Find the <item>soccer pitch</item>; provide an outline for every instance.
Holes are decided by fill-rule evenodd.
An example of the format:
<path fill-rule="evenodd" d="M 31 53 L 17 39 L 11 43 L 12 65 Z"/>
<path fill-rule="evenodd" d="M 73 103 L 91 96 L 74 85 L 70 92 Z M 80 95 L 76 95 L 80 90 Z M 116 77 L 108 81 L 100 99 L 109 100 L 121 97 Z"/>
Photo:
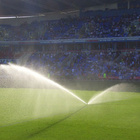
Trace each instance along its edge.
<path fill-rule="evenodd" d="M 23 89 L 1 88 L 0 91 L 0 140 L 27 140 L 25 139 L 34 140 L 139 140 L 140 138 L 140 92 L 110 92 L 104 95 L 105 96 L 96 103 L 87 105 L 82 103 L 76 99 L 66 94 L 62 94 L 55 89 L 50 90 L 44 89 Z M 98 91 L 73 90 L 72 92 L 87 102 L 93 97 L 100 94 L 102 92 Z"/>

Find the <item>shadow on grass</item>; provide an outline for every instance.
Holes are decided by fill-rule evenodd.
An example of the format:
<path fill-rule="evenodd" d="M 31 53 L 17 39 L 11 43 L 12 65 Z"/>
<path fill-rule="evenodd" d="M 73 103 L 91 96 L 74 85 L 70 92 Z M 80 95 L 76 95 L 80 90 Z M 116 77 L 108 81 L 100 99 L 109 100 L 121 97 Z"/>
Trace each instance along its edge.
<path fill-rule="evenodd" d="M 46 131 L 56 125 L 64 121 L 74 115 L 79 112 L 86 107 L 88 106 L 87 105 L 83 106 L 83 107 L 79 109 L 67 116 L 59 120 L 44 128 L 40 129 L 40 130 L 29 135 L 27 138 L 30 138 L 35 136 L 45 131 Z"/>

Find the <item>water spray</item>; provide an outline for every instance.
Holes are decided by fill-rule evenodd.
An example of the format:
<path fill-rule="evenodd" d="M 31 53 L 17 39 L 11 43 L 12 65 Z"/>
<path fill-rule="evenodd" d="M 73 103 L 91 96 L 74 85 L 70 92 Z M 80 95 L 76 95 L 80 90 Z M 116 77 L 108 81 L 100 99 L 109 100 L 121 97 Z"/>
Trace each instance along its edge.
<path fill-rule="evenodd" d="M 95 96 L 94 96 L 89 100 L 88 104 L 94 104 L 95 101 L 100 98 L 106 93 L 109 91 L 110 91 L 118 86 L 118 85 L 118 84 L 111 87 L 108 88 Z"/>
<path fill-rule="evenodd" d="M 65 91 L 77 99 L 85 104 L 88 104 L 86 102 L 72 92 L 67 89 L 59 84 L 55 82 L 52 80 L 51 80 L 48 78 L 34 71 L 22 66 L 14 65 L 16 64 L 9 64 L 11 63 L 7 64 L 13 68 L 17 69 L 17 70 L 26 72 L 36 77 L 42 78 L 41 79 L 46 81 L 47 82 L 48 82 L 53 85 L 64 91 Z"/>
<path fill-rule="evenodd" d="M 98 103 L 101 102 L 99 103 L 109 101 L 115 101 L 127 99 L 129 97 L 124 96 L 123 94 L 119 94 L 119 91 L 123 92 L 122 91 L 122 90 L 127 89 L 131 87 L 129 83 L 129 85 L 124 83 L 120 83 L 122 84 L 117 84 L 108 88 L 105 90 L 94 96 L 89 100 L 88 104 L 94 104 L 98 102 Z M 106 98 L 103 98 L 104 94 Z"/>

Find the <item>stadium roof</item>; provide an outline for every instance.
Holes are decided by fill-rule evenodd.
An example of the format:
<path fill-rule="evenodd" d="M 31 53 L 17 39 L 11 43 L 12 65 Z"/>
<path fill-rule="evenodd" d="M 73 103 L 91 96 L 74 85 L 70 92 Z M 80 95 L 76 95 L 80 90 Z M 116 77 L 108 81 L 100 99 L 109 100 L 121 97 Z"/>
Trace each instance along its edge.
<path fill-rule="evenodd" d="M 12 16 L 12 15 L 16 16 L 21 15 L 30 15 L 41 14 L 49 12 L 53 12 L 71 10 L 80 10 L 78 9 L 89 7 L 103 4 L 108 3 L 112 3 L 117 2 L 122 0 L 0 0 L 0 16 Z"/>

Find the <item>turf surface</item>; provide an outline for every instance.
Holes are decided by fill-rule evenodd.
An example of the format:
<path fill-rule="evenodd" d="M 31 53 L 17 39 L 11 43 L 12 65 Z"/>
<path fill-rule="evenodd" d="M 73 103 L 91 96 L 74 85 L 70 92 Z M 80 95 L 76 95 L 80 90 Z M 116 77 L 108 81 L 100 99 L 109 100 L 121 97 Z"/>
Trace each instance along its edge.
<path fill-rule="evenodd" d="M 59 94 L 56 96 L 50 96 L 47 103 L 43 101 L 47 99 L 45 95 L 47 90 L 36 89 L 32 90 L 26 89 L 0 89 L 0 140 L 27 140 L 25 139 L 34 140 L 139 140 L 140 138 L 140 93 L 120 92 L 117 94 L 125 96 L 130 97 L 123 100 L 119 100 L 115 101 L 114 100 L 110 100 L 106 102 L 101 102 L 97 104 L 85 105 L 74 99 L 69 96 L 68 98 L 64 93 L 64 97 L 60 96 Z M 72 91 L 87 102 L 91 99 L 94 94 L 100 93 L 93 91 L 81 91 L 76 90 Z M 34 115 L 33 108 L 34 110 L 34 104 L 41 100 L 38 110 L 39 110 L 37 117 L 33 117 Z M 42 93 L 43 97 L 35 98 L 38 97 L 38 93 Z M 45 115 L 45 109 L 49 106 L 49 110 Z M 57 100 L 53 100 L 49 102 L 50 98 L 57 98 Z M 46 106 L 45 103 L 48 106 L 45 108 L 41 106 Z M 51 92 L 57 92 L 55 89 Z M 71 98 L 68 100 L 66 99 Z M 16 110 L 19 109 L 19 111 Z"/>

